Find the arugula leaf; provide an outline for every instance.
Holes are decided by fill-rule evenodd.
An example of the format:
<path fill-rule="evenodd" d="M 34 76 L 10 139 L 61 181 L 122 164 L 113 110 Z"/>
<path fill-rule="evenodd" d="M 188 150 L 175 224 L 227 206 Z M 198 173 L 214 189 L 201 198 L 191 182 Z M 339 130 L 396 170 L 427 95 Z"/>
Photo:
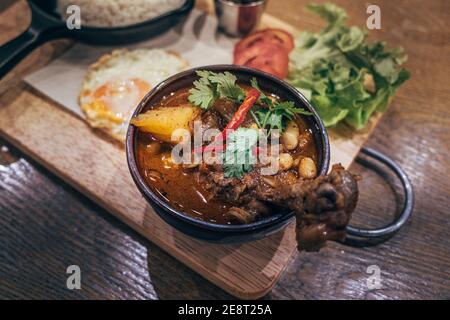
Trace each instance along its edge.
<path fill-rule="evenodd" d="M 248 128 L 238 128 L 238 129 L 230 133 L 227 138 L 226 150 L 224 156 L 225 157 L 223 167 L 225 178 L 233 178 L 231 177 L 241 178 L 245 173 L 249 172 L 253 169 L 253 165 L 256 163 L 256 159 L 253 153 L 253 147 L 257 144 L 258 136 L 257 130 Z"/>
<path fill-rule="evenodd" d="M 288 81 L 300 91 L 306 95 L 318 112 L 326 126 L 332 126 L 343 121 L 358 129 L 363 128 L 367 123 L 371 115 L 376 111 L 384 111 L 387 105 L 401 84 L 409 78 L 409 72 L 400 67 L 407 59 L 402 49 L 398 48 L 387 50 L 385 42 L 366 43 L 367 32 L 361 28 L 354 26 L 350 27 L 346 25 L 347 14 L 344 9 L 330 3 L 310 4 L 306 8 L 328 22 L 328 26 L 316 33 L 304 32 L 296 40 L 296 48 L 290 53 L 290 65 Z M 365 81 L 369 75 L 375 85 L 367 88 Z"/>

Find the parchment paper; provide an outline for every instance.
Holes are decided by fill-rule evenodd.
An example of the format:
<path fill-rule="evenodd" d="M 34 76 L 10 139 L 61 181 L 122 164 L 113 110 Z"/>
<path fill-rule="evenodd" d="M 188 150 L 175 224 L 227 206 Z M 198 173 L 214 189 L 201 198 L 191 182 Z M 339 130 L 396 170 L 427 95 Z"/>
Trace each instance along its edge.
<path fill-rule="evenodd" d="M 110 52 L 115 49 L 126 48 L 132 49 L 141 48 L 159 48 L 177 51 L 193 67 L 215 64 L 227 64 L 232 63 L 232 53 L 234 44 L 237 40 L 226 36 L 217 31 L 217 21 L 216 17 L 199 10 L 193 10 L 185 22 L 157 37 L 147 41 L 131 45 L 109 47 L 80 44 L 76 44 L 60 57 L 36 72 L 27 76 L 24 80 L 38 90 L 82 118 L 84 117 L 77 100 L 85 73 L 89 65 L 93 63 L 102 55 Z"/>

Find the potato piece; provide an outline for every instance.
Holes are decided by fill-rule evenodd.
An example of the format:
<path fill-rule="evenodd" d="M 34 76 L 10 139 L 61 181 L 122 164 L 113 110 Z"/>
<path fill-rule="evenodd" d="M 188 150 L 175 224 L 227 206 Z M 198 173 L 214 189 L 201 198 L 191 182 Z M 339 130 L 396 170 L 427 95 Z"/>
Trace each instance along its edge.
<path fill-rule="evenodd" d="M 299 173 L 301 177 L 309 179 L 315 178 L 317 174 L 317 170 L 315 162 L 311 158 L 307 157 L 301 159 L 299 166 Z"/>
<path fill-rule="evenodd" d="M 183 129 L 190 130 L 189 124 L 200 112 L 199 108 L 198 108 L 188 104 L 176 107 L 166 107 L 148 110 L 147 112 L 139 115 L 131 120 L 131 123 L 143 131 L 151 133 L 156 137 L 166 142 L 172 142 L 171 139 L 172 133 L 177 129 Z"/>
<path fill-rule="evenodd" d="M 285 146 L 287 150 L 293 150 L 297 147 L 299 140 L 299 129 L 297 123 L 294 121 L 289 121 L 287 124 L 285 132 L 282 134 L 281 139 L 282 144 Z"/>

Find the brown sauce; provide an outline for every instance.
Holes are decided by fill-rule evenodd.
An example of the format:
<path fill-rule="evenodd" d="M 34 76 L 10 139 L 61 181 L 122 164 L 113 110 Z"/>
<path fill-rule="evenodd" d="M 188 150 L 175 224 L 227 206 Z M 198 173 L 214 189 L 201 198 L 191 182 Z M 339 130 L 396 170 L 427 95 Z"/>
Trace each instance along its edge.
<path fill-rule="evenodd" d="M 147 184 L 152 190 L 163 198 L 174 208 L 183 212 L 192 217 L 213 223 L 224 224 L 229 224 L 229 219 L 226 213 L 232 205 L 214 198 L 200 185 L 195 176 L 197 169 L 188 169 L 169 163 L 167 159 L 171 152 L 172 145 L 166 143 L 162 143 L 160 152 L 155 155 L 148 146 L 157 140 L 151 134 L 143 132 L 139 132 L 137 142 L 137 163 L 140 171 Z M 304 120 L 299 116 L 294 119 L 299 127 L 301 144 L 294 150 L 290 153 L 294 158 L 301 157 L 311 157 L 317 164 L 317 152 L 311 131 Z M 164 98 L 155 108 L 163 108 L 169 106 L 175 106 L 188 103 L 189 87 L 178 91 L 169 96 Z M 251 122 L 252 120 L 247 118 L 246 122 Z M 291 169 L 296 175 L 296 170 Z"/>

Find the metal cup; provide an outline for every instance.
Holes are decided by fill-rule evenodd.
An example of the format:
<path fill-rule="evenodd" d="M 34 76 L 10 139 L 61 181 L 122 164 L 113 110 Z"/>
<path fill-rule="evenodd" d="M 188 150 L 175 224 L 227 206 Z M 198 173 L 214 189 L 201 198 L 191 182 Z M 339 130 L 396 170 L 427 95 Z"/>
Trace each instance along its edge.
<path fill-rule="evenodd" d="M 217 15 L 219 23 L 219 28 L 231 36 L 242 36 L 250 33 L 258 26 L 261 16 L 266 6 L 267 0 L 242 1 L 220 0 L 215 0 L 216 15 Z"/>

